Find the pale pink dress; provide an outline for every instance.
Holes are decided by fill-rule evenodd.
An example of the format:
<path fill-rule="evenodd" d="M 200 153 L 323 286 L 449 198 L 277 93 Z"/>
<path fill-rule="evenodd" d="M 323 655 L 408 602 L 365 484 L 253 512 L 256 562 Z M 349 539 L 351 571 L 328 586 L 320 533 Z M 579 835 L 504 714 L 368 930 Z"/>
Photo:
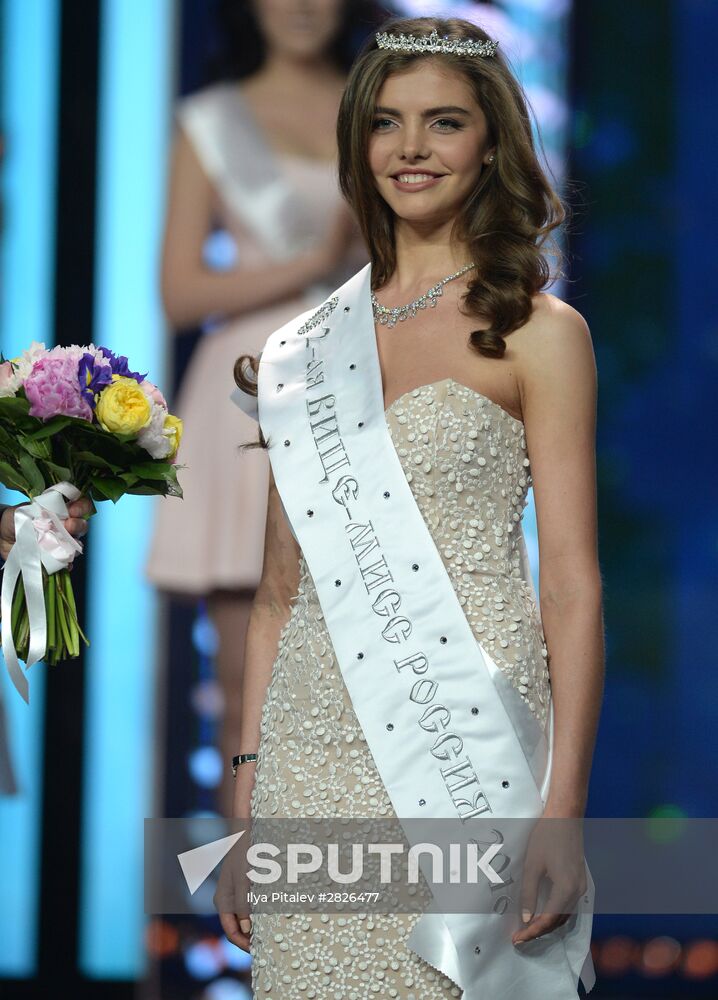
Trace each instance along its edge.
<path fill-rule="evenodd" d="M 184 420 L 184 431 L 178 457 L 184 499 L 166 498 L 156 500 L 154 530 L 145 572 L 150 581 L 165 590 L 204 595 L 215 589 L 255 588 L 261 575 L 268 482 L 268 459 L 265 449 L 238 450 L 241 443 L 257 440 L 257 424 L 231 401 L 234 362 L 241 353 L 258 353 L 271 333 L 299 313 L 317 304 L 366 262 L 366 253 L 358 235 L 335 274 L 327 275 L 325 284 L 307 289 L 305 294 L 240 316 L 205 332 L 191 359 L 172 410 Z M 334 163 L 274 152 L 259 129 L 236 83 L 215 85 L 179 102 L 177 117 L 212 182 L 216 194 L 219 222 L 236 240 L 239 266 L 250 268 L 286 261 L 322 240 L 341 202 Z"/>

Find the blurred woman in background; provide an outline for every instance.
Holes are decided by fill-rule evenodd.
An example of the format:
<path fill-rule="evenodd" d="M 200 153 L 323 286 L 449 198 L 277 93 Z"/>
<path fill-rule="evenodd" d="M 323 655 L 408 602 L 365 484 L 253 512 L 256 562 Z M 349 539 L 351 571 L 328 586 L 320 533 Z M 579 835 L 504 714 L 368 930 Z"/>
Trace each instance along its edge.
<path fill-rule="evenodd" d="M 374 4 L 341 0 L 232 0 L 219 5 L 229 53 L 222 80 L 178 102 L 162 259 L 162 296 L 168 320 L 175 330 L 205 324 L 205 330 L 184 377 L 175 408 L 185 423 L 181 457 L 184 501 L 160 501 L 146 572 L 153 584 L 170 593 L 208 597 L 208 610 L 218 634 L 217 675 L 225 701 L 219 748 L 227 765 L 237 749 L 245 631 L 253 594 L 261 575 L 268 486 L 268 461 L 263 449 L 239 449 L 257 436 L 252 419 L 238 416 L 230 398 L 234 360 L 242 353 L 256 353 L 271 332 L 302 310 L 322 301 L 328 291 L 354 272 L 367 259 L 359 233 L 339 194 L 336 170 L 335 121 L 346 74 L 356 48 L 384 14 Z M 204 257 L 207 238 L 218 225 L 233 237 L 237 261 L 224 270 L 211 269 Z M 231 773 L 226 766 L 219 800 L 227 816 L 231 807 Z"/>

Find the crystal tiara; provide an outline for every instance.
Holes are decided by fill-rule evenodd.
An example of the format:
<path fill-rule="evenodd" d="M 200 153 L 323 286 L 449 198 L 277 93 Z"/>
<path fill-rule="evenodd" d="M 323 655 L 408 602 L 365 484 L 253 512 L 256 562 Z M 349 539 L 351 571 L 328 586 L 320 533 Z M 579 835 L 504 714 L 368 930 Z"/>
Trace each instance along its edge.
<path fill-rule="evenodd" d="M 464 56 L 494 56 L 499 41 L 485 40 L 478 41 L 464 37 L 457 39 L 452 39 L 447 36 L 440 37 L 435 29 L 428 35 L 419 36 L 400 34 L 392 34 L 388 32 L 380 32 L 376 34 L 376 41 L 379 48 L 405 53 L 443 53 Z"/>

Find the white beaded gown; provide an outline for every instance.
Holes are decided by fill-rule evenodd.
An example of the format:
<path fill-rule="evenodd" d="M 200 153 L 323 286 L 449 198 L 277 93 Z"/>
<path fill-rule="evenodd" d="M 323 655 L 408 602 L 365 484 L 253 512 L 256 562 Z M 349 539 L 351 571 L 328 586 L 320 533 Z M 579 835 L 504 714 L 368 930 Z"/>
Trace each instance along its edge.
<path fill-rule="evenodd" d="M 405 393 L 385 411 L 388 426 L 412 492 L 434 539 L 475 636 L 503 672 L 542 725 L 546 725 L 550 696 L 547 649 L 536 600 L 522 576 L 518 531 L 531 480 L 524 425 L 495 402 L 450 378 Z M 392 820 L 396 815 L 365 739 L 340 672 L 307 564 L 302 556 L 300 587 L 281 637 L 261 718 L 261 735 L 251 807 L 252 817 L 377 817 Z M 253 996 L 290 1000 L 361 1000 L 374 995 L 402 1000 L 441 1000 L 462 996 L 462 989 L 411 951 L 405 943 L 420 913 L 254 914 L 251 943 Z"/>

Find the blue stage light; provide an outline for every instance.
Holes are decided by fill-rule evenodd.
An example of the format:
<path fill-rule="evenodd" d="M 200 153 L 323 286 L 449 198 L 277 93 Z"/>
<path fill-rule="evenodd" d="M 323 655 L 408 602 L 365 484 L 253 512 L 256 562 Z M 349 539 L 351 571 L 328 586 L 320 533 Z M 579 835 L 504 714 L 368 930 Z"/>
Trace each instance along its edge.
<path fill-rule="evenodd" d="M 143 581 L 143 565 L 151 529 L 152 500 L 128 495 L 117 506 L 102 504 L 89 549 L 87 626 L 92 645 L 86 653 L 87 683 L 81 889 L 79 966 L 91 978 L 133 979 L 142 975 L 145 966 L 143 895 L 143 819 L 152 815 L 153 764 L 156 740 L 153 697 L 157 682 L 156 605 L 154 590 Z M 165 195 L 167 157 L 171 131 L 173 26 L 175 5 L 168 0 L 138 6 L 123 0 L 102 0 L 101 29 L 97 201 L 95 342 L 128 356 L 134 369 L 149 373 L 152 380 L 163 386 L 164 324 L 159 295 L 157 269 Z"/>
<path fill-rule="evenodd" d="M 228 978 L 221 978 L 208 985 L 202 994 L 201 1000 L 251 1000 L 251 991 L 243 984 Z M 235 948 L 235 952 L 240 950 Z"/>
<path fill-rule="evenodd" d="M 218 944 L 204 940 L 191 945 L 186 949 L 184 957 L 186 969 L 194 979 L 206 980 L 218 975 L 222 970 L 222 956 Z"/>
<path fill-rule="evenodd" d="M 15 357 L 34 340 L 53 346 L 53 262 L 55 215 L 59 13 L 59 0 L 5 0 L 2 4 L 1 71 L 2 125 L 4 144 L 2 167 L 2 213 L 0 323 L 0 349 L 7 358 Z M 45 665 L 39 662 L 29 674 L 30 704 L 28 709 L 9 681 L 0 656 L 0 711 L 4 711 L 18 794 L 0 798 L 0 975 L 19 979 L 31 977 L 36 970 L 39 891 L 39 863 L 43 746 L 42 730 L 45 690 Z M 25 497 L 0 489 L 0 501 L 14 504 Z"/>
<path fill-rule="evenodd" d="M 214 788 L 221 782 L 223 768 L 222 759 L 218 750 L 214 747 L 204 746 L 191 751 L 189 759 L 189 772 L 194 782 L 204 788 Z"/>

